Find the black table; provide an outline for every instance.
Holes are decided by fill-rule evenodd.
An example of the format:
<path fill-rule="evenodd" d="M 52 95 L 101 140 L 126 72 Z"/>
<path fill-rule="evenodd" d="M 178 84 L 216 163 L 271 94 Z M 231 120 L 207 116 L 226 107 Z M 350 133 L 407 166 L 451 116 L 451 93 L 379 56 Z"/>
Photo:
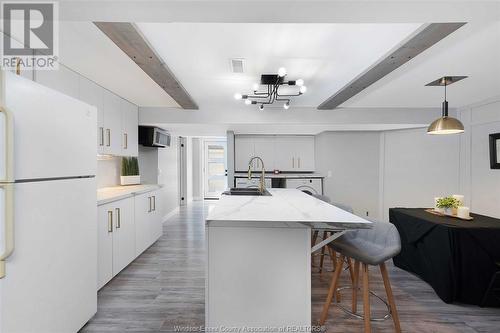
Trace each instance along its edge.
<path fill-rule="evenodd" d="M 499 267 L 494 263 L 500 261 L 500 219 L 493 218 L 473 213 L 474 221 L 466 221 L 453 218 L 434 215 L 421 208 L 391 208 L 389 212 L 390 222 L 396 226 L 400 234 L 402 245 L 402 252 L 393 259 L 395 265 L 418 276 L 431 285 L 439 297 L 446 303 L 458 302 L 472 304 L 480 304 L 491 279 Z"/>

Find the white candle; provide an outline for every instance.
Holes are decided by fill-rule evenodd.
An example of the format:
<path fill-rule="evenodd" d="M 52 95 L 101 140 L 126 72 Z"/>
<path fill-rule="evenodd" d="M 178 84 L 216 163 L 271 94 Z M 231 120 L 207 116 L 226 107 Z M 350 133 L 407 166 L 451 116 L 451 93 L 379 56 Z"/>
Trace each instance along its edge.
<path fill-rule="evenodd" d="M 456 195 L 452 195 L 453 198 L 459 201 L 460 204 L 458 205 L 462 206 L 464 203 L 464 195 L 458 195 L 454 194 Z"/>
<path fill-rule="evenodd" d="M 457 216 L 461 218 L 470 218 L 470 211 L 469 207 L 461 206 L 457 208 Z"/>

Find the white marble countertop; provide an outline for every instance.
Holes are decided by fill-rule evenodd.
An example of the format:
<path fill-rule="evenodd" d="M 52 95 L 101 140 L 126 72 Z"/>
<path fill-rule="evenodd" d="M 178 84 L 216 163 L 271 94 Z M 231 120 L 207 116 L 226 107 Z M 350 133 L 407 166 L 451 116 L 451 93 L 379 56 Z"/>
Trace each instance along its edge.
<path fill-rule="evenodd" d="M 221 198 L 209 212 L 206 221 L 209 226 L 211 222 L 229 222 L 233 225 L 246 222 L 259 222 L 263 223 L 282 222 L 291 222 L 305 224 L 315 228 L 331 228 L 348 229 L 371 228 L 371 222 L 332 205 L 317 199 L 296 189 L 268 189 L 272 196 L 259 196 L 223 195 Z"/>
<path fill-rule="evenodd" d="M 299 179 L 306 178 L 324 178 L 326 177 L 322 174 L 316 173 L 282 173 L 278 174 L 270 173 L 266 173 L 264 178 L 301 178 Z M 238 172 L 234 174 L 234 177 L 241 178 L 247 178 L 248 174 L 245 172 Z M 261 172 L 257 170 L 253 170 L 255 171 L 252 171 L 252 178 L 258 178 L 261 176 Z"/>
<path fill-rule="evenodd" d="M 101 205 L 136 195 L 152 191 L 158 189 L 162 187 L 162 185 L 152 184 L 143 184 L 139 185 L 118 186 L 101 188 L 97 190 L 97 206 Z"/>

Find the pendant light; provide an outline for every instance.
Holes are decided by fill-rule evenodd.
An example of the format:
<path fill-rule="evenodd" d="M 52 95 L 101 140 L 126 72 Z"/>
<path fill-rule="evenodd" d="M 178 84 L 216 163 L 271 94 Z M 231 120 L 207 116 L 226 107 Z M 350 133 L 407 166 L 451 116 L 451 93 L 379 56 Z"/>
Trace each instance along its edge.
<path fill-rule="evenodd" d="M 448 102 L 446 99 L 447 95 L 446 94 L 447 85 L 455 82 L 466 77 L 444 77 L 426 85 L 428 86 L 436 86 L 434 85 L 444 86 L 444 100 L 442 104 L 442 116 L 430 124 L 427 130 L 427 134 L 437 135 L 456 134 L 464 132 L 464 126 L 459 120 L 448 115 Z"/>

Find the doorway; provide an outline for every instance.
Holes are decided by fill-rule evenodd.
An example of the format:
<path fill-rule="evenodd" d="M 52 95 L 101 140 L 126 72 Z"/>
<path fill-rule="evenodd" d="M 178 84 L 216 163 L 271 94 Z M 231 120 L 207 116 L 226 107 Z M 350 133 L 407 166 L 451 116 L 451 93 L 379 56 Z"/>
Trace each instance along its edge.
<path fill-rule="evenodd" d="M 219 139 L 215 140 L 208 139 L 204 141 L 203 149 L 204 155 L 203 180 L 204 194 L 204 199 L 218 199 L 223 191 L 226 189 L 228 184 L 227 179 L 227 141 Z"/>

